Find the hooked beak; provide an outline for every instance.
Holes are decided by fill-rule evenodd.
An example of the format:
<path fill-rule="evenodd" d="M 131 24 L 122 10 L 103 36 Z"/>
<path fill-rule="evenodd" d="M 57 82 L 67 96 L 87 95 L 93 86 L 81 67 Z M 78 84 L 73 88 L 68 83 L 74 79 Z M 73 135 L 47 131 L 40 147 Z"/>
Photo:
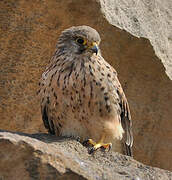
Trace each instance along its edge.
<path fill-rule="evenodd" d="M 94 54 L 95 52 L 97 56 L 97 54 L 99 49 L 97 43 L 94 42 L 90 48 Z"/>

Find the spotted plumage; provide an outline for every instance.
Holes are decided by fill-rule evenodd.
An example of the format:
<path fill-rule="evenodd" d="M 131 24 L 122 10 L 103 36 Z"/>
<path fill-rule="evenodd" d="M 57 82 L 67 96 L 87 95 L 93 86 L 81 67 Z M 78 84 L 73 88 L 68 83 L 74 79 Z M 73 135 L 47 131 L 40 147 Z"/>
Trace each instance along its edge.
<path fill-rule="evenodd" d="M 67 136 L 80 137 L 82 141 L 89 139 L 89 143 L 93 145 L 92 150 L 95 150 L 100 147 L 108 148 L 112 144 L 114 150 L 128 155 L 132 155 L 131 149 L 133 141 L 131 126 L 131 119 L 130 112 L 127 100 L 117 77 L 117 74 L 113 67 L 108 64 L 103 58 L 98 47 L 101 39 L 97 31 L 91 27 L 85 26 L 79 26 L 75 27 L 72 27 L 63 31 L 58 40 L 55 52 L 50 63 L 43 74 L 40 84 L 40 90 L 42 117 L 45 127 L 48 129 L 49 133 L 59 136 Z"/>

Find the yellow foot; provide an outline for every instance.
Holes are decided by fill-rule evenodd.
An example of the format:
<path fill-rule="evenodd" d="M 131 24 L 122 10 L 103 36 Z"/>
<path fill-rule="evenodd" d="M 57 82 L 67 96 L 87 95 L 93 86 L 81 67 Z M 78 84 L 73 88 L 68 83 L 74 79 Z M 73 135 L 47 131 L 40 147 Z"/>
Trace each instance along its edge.
<path fill-rule="evenodd" d="M 88 153 L 91 154 L 96 151 L 96 150 L 100 148 L 105 151 L 105 150 L 110 151 L 110 150 L 112 147 L 112 143 L 106 143 L 106 144 L 101 142 L 97 143 L 92 140 L 93 139 L 89 139 L 85 141 L 84 140 L 83 145 L 90 148 L 88 148 Z"/>

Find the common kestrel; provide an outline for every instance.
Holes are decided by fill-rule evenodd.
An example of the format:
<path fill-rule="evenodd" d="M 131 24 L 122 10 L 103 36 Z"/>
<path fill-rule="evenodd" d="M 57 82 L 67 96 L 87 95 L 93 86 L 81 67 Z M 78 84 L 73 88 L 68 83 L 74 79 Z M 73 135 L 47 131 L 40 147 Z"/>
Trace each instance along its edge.
<path fill-rule="evenodd" d="M 117 73 L 112 66 L 107 63 L 101 55 L 99 48 L 99 45 L 101 40 L 98 32 L 94 29 L 88 26 L 77 26 L 66 29 L 62 32 L 57 43 L 55 52 L 48 67 L 47 67 L 45 72 L 42 74 L 42 78 L 40 84 L 40 89 L 42 118 L 45 126 L 51 134 L 54 134 L 58 136 L 79 137 L 84 144 L 89 146 L 89 154 L 100 148 L 109 150 L 113 144 L 113 150 L 132 156 L 131 148 L 133 143 L 133 139 L 131 127 L 132 126 L 129 106 L 123 90 L 117 77 Z"/>

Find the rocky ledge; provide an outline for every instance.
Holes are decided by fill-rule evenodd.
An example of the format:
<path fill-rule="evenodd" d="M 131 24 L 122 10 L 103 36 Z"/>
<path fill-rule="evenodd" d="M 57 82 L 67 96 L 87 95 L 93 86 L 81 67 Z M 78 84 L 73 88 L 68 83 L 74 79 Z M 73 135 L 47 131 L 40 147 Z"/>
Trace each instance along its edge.
<path fill-rule="evenodd" d="M 1 161 L 0 166 L 0 180 L 31 180 L 53 180 L 57 179 L 64 180 L 80 180 L 82 179 L 99 180 L 168 180 L 172 179 L 172 173 L 168 171 L 153 167 L 147 166 L 133 159 L 133 158 L 116 153 L 112 152 L 105 152 L 97 151 L 94 155 L 89 155 L 86 148 L 81 144 L 75 140 L 70 138 L 60 138 L 46 134 L 29 134 L 10 132 L 0 130 L 0 157 Z"/>

